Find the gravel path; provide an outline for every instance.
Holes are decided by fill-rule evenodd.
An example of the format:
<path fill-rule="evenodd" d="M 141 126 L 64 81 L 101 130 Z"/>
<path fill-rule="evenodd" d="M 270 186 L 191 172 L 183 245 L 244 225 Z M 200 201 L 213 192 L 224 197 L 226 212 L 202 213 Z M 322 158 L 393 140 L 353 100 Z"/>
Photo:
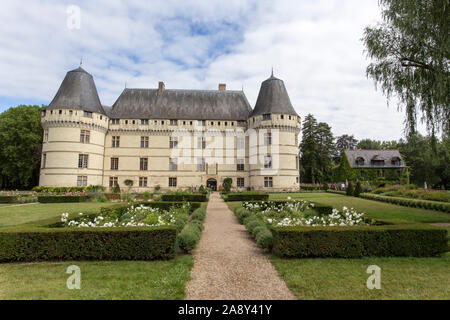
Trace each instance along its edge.
<path fill-rule="evenodd" d="M 244 226 L 239 224 L 237 219 L 217 193 L 213 193 L 210 197 L 204 224 L 205 228 L 197 248 L 194 252 L 194 266 L 191 272 L 192 279 L 187 285 L 187 299 L 200 300 L 209 299 L 213 300 L 222 299 L 226 300 L 273 299 L 296 299 L 279 277 L 276 271 L 262 251 L 249 236 Z"/>

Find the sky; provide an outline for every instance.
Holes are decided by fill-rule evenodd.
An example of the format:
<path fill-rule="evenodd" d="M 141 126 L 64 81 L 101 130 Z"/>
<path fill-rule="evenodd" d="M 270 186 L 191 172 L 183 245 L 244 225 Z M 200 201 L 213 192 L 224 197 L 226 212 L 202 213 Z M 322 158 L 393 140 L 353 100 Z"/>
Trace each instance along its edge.
<path fill-rule="evenodd" d="M 284 81 L 294 108 L 302 119 L 310 112 L 319 120 L 330 125 L 335 136 L 352 133 L 357 139 L 396 140 L 403 136 L 404 112 L 398 111 L 395 100 L 388 105 L 385 97 L 366 76 L 365 69 L 370 62 L 366 57 L 361 39 L 364 27 L 381 21 L 380 10 L 376 0 L 285 0 L 218 0 L 156 0 L 146 1 L 130 0 L 66 1 L 46 0 L 20 1 L 0 0 L 0 112 L 20 104 L 48 104 L 54 97 L 67 71 L 77 68 L 82 60 L 82 67 L 93 75 L 102 104 L 111 106 L 125 88 L 156 88 L 159 81 L 164 81 L 167 89 L 201 89 L 216 90 L 219 83 L 227 83 L 227 89 L 244 91 L 252 107 L 254 107 L 261 83 L 270 76 L 272 67 L 276 76 Z"/>

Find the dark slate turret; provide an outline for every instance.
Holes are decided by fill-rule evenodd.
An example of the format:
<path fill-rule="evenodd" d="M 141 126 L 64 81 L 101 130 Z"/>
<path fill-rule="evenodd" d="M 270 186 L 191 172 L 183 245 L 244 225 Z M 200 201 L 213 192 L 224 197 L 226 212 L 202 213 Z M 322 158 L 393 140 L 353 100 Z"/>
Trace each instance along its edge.
<path fill-rule="evenodd" d="M 92 112 L 103 114 L 106 114 L 101 104 L 97 91 L 92 75 L 87 72 L 80 66 L 79 68 L 69 71 L 66 75 L 58 91 L 48 107 L 48 109 L 75 109 Z"/>
<path fill-rule="evenodd" d="M 255 107 L 252 113 L 252 116 L 260 115 L 265 114 L 285 114 L 298 116 L 290 101 L 288 94 L 283 81 L 273 76 L 273 73 L 270 78 L 262 82 L 261 86 Z"/>

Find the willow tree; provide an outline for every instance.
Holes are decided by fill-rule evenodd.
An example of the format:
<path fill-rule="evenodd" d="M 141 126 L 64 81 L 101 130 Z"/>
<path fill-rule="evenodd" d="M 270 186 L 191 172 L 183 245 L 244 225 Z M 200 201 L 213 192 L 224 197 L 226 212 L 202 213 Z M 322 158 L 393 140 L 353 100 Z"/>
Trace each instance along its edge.
<path fill-rule="evenodd" d="M 367 76 L 375 81 L 375 86 L 379 85 L 389 101 L 394 97 L 398 100 L 398 109 L 406 111 L 405 123 L 406 134 L 415 133 L 418 115 L 425 124 L 429 132 L 434 134 L 440 130 L 444 136 L 450 135 L 449 70 L 450 61 L 449 26 L 449 0 L 379 0 L 383 22 L 373 26 L 366 27 L 364 32 L 363 41 L 366 47 L 368 57 L 372 60 L 366 70 Z"/>

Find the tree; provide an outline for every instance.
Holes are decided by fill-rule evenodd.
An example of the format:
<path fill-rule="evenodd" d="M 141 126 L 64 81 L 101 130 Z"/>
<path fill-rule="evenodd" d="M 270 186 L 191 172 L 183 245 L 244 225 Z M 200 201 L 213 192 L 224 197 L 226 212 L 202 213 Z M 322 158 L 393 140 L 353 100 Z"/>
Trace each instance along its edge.
<path fill-rule="evenodd" d="M 359 141 L 356 147 L 358 149 L 367 149 L 365 150 L 372 149 L 381 149 L 381 142 L 379 141 L 368 139 L 364 139 Z"/>
<path fill-rule="evenodd" d="M 19 189 L 30 188 L 38 184 L 40 167 L 42 142 L 43 131 L 40 123 L 42 107 L 35 105 L 34 106 L 20 105 L 21 106 L 11 108 L 0 114 L 0 188 Z"/>
<path fill-rule="evenodd" d="M 349 136 L 351 135 L 344 134 L 344 135 L 337 137 L 336 146 L 339 153 L 339 156 L 342 156 L 344 150 L 349 149 L 355 149 L 356 146 L 358 142 L 359 141 L 355 139 L 353 135 Z"/>
<path fill-rule="evenodd" d="M 417 1 L 395 0 L 378 0 L 382 10 L 383 23 L 373 27 L 366 27 L 364 32 L 363 41 L 367 50 L 367 55 L 373 62 L 369 64 L 366 70 L 367 76 L 374 80 L 376 86 L 380 85 L 389 102 L 394 95 L 399 101 L 398 108 L 406 110 L 406 132 L 413 135 L 416 129 L 417 115 L 421 114 L 421 119 L 426 123 L 428 131 L 434 136 L 435 132 L 442 130 L 443 136 L 450 135 L 450 114 L 449 71 L 450 59 L 449 32 L 449 0 L 425 0 Z"/>
<path fill-rule="evenodd" d="M 311 183 L 315 183 L 316 174 L 315 170 L 317 170 L 318 160 L 318 146 L 316 138 L 317 122 L 312 114 L 308 114 L 305 118 L 303 122 L 302 141 L 300 145 L 301 161 L 303 182 Z"/>
<path fill-rule="evenodd" d="M 320 182 L 329 181 L 332 179 L 333 163 L 333 158 L 336 152 L 336 148 L 334 143 L 334 139 L 333 135 L 331 131 L 331 127 L 327 123 L 321 122 L 317 125 L 316 132 L 316 137 L 318 148 L 317 162 L 319 170 L 318 174 L 318 178 Z"/>
<path fill-rule="evenodd" d="M 230 177 L 223 179 L 223 187 L 225 192 L 230 192 L 232 184 L 232 178 L 228 178 Z"/>

